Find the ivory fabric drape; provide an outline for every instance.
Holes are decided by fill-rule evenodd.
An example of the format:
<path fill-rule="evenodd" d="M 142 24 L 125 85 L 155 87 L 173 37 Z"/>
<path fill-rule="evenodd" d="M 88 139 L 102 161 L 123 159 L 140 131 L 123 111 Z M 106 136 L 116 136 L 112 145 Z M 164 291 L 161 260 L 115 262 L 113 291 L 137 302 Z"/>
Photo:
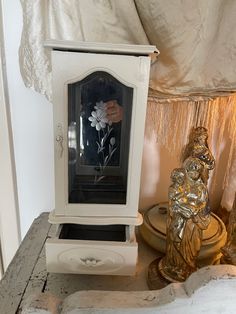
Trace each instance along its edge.
<path fill-rule="evenodd" d="M 55 39 L 81 41 L 86 41 L 116 43 L 125 43 L 148 44 L 148 40 L 140 20 L 133 0 L 66 0 L 21 0 L 23 11 L 23 26 L 21 44 L 19 49 L 20 67 L 22 76 L 26 86 L 30 87 L 43 94 L 49 99 L 51 99 L 51 63 L 49 50 L 44 48 L 43 44 L 46 39 Z"/>
<path fill-rule="evenodd" d="M 51 94 L 50 77 L 50 57 L 48 51 L 42 47 L 45 39 L 59 39 L 81 41 L 93 41 L 113 43 L 151 44 L 156 45 L 160 52 L 159 61 L 152 66 L 150 84 L 152 88 L 162 93 L 179 95 L 196 93 L 203 94 L 219 91 L 229 91 L 236 90 L 236 31 L 236 0 L 171 0 L 165 1 L 159 0 L 28 0 L 21 0 L 23 11 L 24 24 L 20 49 L 20 60 L 21 72 L 26 85 L 35 89 L 50 98 Z"/>
<path fill-rule="evenodd" d="M 236 188 L 236 166 L 235 137 L 236 121 L 235 96 L 210 98 L 221 93 L 236 91 L 236 8 L 236 1 L 232 0 L 116 0 L 21 0 L 23 12 L 23 26 L 21 44 L 19 50 L 19 56 L 21 73 L 26 86 L 34 89 L 51 99 L 51 63 L 49 51 L 42 46 L 45 39 L 58 39 L 80 41 L 92 41 L 114 43 L 149 44 L 156 45 L 161 52 L 157 62 L 152 65 L 151 70 L 150 86 L 153 91 L 149 96 L 146 137 L 146 143 L 153 143 L 148 148 L 152 150 L 158 140 L 157 153 L 161 150 L 170 151 L 178 157 L 181 148 L 186 142 L 188 132 L 192 126 L 203 125 L 210 130 L 210 142 L 216 155 L 216 162 L 221 166 L 221 171 L 217 170 L 211 183 L 211 190 L 217 187 L 216 199 L 219 205 L 222 196 L 222 205 L 230 211 L 232 205 Z M 149 199 L 149 203 L 143 203 L 143 207 L 156 201 L 157 188 L 157 177 L 161 179 L 161 174 L 155 174 L 144 150 L 144 159 L 146 163 L 142 166 L 150 174 L 149 179 L 143 178 L 141 197 Z M 152 192 L 149 189 L 151 176 L 154 176 Z M 167 189 L 169 180 L 166 176 L 162 181 Z M 226 161 L 222 162 L 222 155 Z"/>
<path fill-rule="evenodd" d="M 232 30 L 236 29 L 236 2 L 232 0 L 170 0 L 166 1 L 158 0 L 135 0 L 141 21 L 150 43 L 156 44 L 161 53 L 159 58 L 159 62 L 152 67 L 151 78 L 151 87 L 160 92 L 171 94 L 188 94 L 193 93 L 204 94 L 219 91 L 228 91 L 235 90 L 236 86 L 236 81 L 235 77 L 236 71 L 236 33 Z"/>

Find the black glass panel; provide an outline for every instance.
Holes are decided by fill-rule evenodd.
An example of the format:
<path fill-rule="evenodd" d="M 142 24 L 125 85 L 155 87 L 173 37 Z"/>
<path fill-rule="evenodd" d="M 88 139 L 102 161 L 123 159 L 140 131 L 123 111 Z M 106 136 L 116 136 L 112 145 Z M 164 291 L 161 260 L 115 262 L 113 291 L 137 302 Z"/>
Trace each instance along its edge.
<path fill-rule="evenodd" d="M 132 107 L 133 89 L 124 85 L 108 73 L 102 71 L 93 73 L 81 81 L 68 85 L 68 157 L 69 193 L 69 203 L 87 203 L 110 204 L 126 204 L 128 168 L 129 148 Z"/>

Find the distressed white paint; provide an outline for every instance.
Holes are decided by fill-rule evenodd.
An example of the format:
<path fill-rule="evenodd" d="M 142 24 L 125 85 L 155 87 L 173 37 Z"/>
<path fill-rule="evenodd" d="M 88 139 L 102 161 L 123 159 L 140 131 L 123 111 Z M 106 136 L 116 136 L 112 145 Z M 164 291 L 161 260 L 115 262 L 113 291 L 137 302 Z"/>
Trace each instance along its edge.
<path fill-rule="evenodd" d="M 190 314 L 201 313 L 206 313 L 213 314 L 217 313 L 226 314 L 235 313 L 236 303 L 235 297 L 236 281 L 236 267 L 223 265 L 221 266 L 212 266 L 204 268 L 191 275 L 185 283 L 175 284 L 171 284 L 165 288 L 160 290 L 137 292 L 132 291 L 128 292 L 94 291 L 83 291 L 77 292 L 65 299 L 62 305 L 62 309 L 61 314 L 83 314 L 88 313 L 95 314 L 120 314 L 125 313 L 129 314 L 136 313 L 141 313 L 154 314 L 158 313 L 167 314 L 181 314 L 186 313 Z"/>
<path fill-rule="evenodd" d="M 21 314 L 58 314 L 60 310 L 59 309 L 61 302 L 58 298 L 54 296 L 49 293 L 41 293 L 33 295 L 32 295 L 26 300 L 22 311 Z"/>
<path fill-rule="evenodd" d="M 33 275 L 35 267 L 40 256 L 42 250 L 44 246 L 45 238 L 47 237 L 50 226 L 47 221 L 48 215 L 43 213 L 40 217 L 35 220 L 20 247 L 9 266 L 3 278 L 0 282 L 0 314 L 8 314 L 17 312 L 20 305 L 22 299 L 24 299 L 24 294 L 28 291 L 26 286 L 30 286 L 29 282 L 32 277 L 34 281 L 32 286 L 39 289 L 38 280 L 40 281 L 40 276 L 34 277 Z M 36 290 L 31 289 L 31 293 Z M 44 286 L 44 280 L 43 283 Z"/>
<path fill-rule="evenodd" d="M 133 314 L 140 313 L 154 314 L 158 313 L 163 314 L 179 314 L 186 313 L 190 314 L 203 313 L 216 314 L 214 313 L 227 314 L 234 314 L 236 305 L 235 295 L 236 283 L 236 266 L 220 265 L 218 266 L 212 266 L 203 268 L 194 273 L 183 283 L 174 283 L 161 290 L 145 291 L 130 291 L 126 292 L 116 291 L 79 291 L 69 296 L 61 303 L 59 299 L 52 295 L 44 294 L 37 294 L 29 296 L 25 303 L 22 313 L 27 314 L 39 313 L 52 314 L 124 314 Z"/>

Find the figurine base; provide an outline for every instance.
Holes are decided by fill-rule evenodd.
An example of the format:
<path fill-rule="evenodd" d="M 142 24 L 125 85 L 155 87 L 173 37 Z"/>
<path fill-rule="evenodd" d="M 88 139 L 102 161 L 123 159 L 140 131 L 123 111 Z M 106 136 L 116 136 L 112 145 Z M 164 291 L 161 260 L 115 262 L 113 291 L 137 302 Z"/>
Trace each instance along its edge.
<path fill-rule="evenodd" d="M 163 276 L 159 269 L 159 263 L 161 262 L 162 258 L 163 257 L 160 257 L 151 262 L 148 268 L 147 277 L 147 284 L 150 290 L 156 290 L 161 289 L 165 287 L 172 282 Z"/>
<path fill-rule="evenodd" d="M 169 274 L 165 272 L 163 266 L 164 258 L 162 257 L 158 257 L 158 258 L 151 262 L 148 268 L 147 279 L 147 283 L 150 290 L 156 290 L 164 288 L 166 286 L 171 283 L 178 283 L 183 282 L 187 279 L 186 278 L 180 279 L 175 278 Z"/>
<path fill-rule="evenodd" d="M 164 260 L 163 258 L 159 261 L 158 268 L 160 273 L 165 279 L 166 280 L 171 283 L 175 283 L 182 282 L 186 280 L 186 278 L 178 279 L 176 274 L 176 277 L 172 276 L 165 271 L 163 265 L 164 267 L 163 262 L 164 264 Z"/>

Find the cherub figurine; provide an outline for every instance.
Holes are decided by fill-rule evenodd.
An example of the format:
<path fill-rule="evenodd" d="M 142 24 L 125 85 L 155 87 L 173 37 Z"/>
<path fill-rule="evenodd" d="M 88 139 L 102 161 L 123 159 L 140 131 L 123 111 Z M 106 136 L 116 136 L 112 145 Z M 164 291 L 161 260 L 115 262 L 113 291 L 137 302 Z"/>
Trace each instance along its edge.
<path fill-rule="evenodd" d="M 167 228 L 167 243 L 166 256 L 160 261 L 159 268 L 160 271 L 163 276 L 170 281 L 184 281 L 193 272 L 197 269 L 196 261 L 201 247 L 202 239 L 202 233 L 208 226 L 210 221 L 209 216 L 205 211 L 208 201 L 208 193 L 207 188 L 201 177 L 204 166 L 202 162 L 197 158 L 193 157 L 189 157 L 185 161 L 182 168 L 174 169 L 171 175 L 172 183 L 169 189 L 169 204 Z"/>

